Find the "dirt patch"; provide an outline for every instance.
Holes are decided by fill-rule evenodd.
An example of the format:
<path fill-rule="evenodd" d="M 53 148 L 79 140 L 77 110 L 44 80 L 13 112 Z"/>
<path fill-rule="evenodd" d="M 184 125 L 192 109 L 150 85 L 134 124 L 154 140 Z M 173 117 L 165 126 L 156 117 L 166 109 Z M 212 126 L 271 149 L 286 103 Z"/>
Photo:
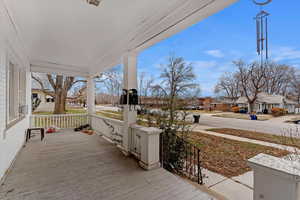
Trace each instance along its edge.
<path fill-rule="evenodd" d="M 290 146 L 300 148 L 300 139 L 289 137 L 287 137 L 290 133 L 285 134 L 288 135 L 286 136 L 282 136 L 269 134 L 265 133 L 258 132 L 252 131 L 243 130 L 227 128 L 217 128 L 215 129 L 207 129 L 207 131 L 211 131 L 224 134 L 230 135 L 252 139 L 268 142 L 278 144 Z"/>
<path fill-rule="evenodd" d="M 192 132 L 189 136 L 189 140 L 201 149 L 201 156 L 202 166 L 207 169 L 214 172 L 224 175 L 226 177 L 232 177 L 241 175 L 251 170 L 251 169 L 247 164 L 247 160 L 261 153 L 263 153 L 278 157 L 286 156 L 290 152 L 275 148 L 246 142 L 242 142 L 238 141 L 210 135 L 198 132 Z"/>

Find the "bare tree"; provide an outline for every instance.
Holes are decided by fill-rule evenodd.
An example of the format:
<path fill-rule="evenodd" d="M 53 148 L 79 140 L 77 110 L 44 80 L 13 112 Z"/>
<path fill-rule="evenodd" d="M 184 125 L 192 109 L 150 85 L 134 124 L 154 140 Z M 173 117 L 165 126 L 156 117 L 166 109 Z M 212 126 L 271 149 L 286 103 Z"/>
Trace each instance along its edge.
<path fill-rule="evenodd" d="M 193 71 L 193 64 L 185 62 L 183 58 L 179 57 L 170 56 L 167 64 L 161 66 L 162 70 L 160 77 L 161 82 L 153 87 L 153 95 L 157 95 L 158 99 L 166 102 L 166 106 L 162 107 L 162 111 L 158 111 L 155 115 L 155 124 L 159 126 L 163 130 L 162 137 L 162 164 L 164 168 L 175 173 L 182 174 L 184 166 L 187 168 L 193 168 L 194 164 L 187 164 L 186 159 L 187 146 L 184 141 L 192 131 L 192 127 L 190 123 L 186 121 L 189 113 L 183 110 L 182 109 L 186 102 L 185 97 L 190 98 L 193 96 L 197 96 L 199 91 L 199 85 L 195 83 L 196 77 Z M 168 152 L 164 150 L 168 148 Z"/>
<path fill-rule="evenodd" d="M 70 90 L 76 83 L 81 82 L 85 82 L 85 80 L 77 79 L 76 78 L 72 76 L 68 76 L 58 75 L 47 74 L 45 79 L 41 78 L 41 76 L 34 74 L 32 74 L 32 78 L 37 82 L 40 87 L 44 92 L 46 94 L 50 96 L 54 97 L 55 101 L 54 112 L 52 113 L 57 114 L 62 114 L 66 112 L 66 103 L 67 95 Z"/>
<path fill-rule="evenodd" d="M 291 88 L 290 93 L 291 96 L 294 96 L 298 103 L 300 103 L 300 71 L 298 70 L 293 69 L 293 72 L 291 74 L 290 84 Z"/>
<path fill-rule="evenodd" d="M 231 98 L 232 100 L 236 99 L 240 96 L 241 90 L 239 80 L 236 74 L 234 73 L 230 73 L 226 72 L 220 77 L 219 81 L 215 87 L 215 93 L 217 94 L 221 94 L 224 96 Z"/>
<path fill-rule="evenodd" d="M 266 83 L 263 91 L 269 94 L 277 94 L 281 95 L 286 96 L 290 86 L 290 82 L 293 76 L 294 72 L 293 68 L 289 66 L 280 64 L 277 64 L 273 62 L 269 63 L 265 66 L 265 75 Z"/>
<path fill-rule="evenodd" d="M 161 66 L 163 70 L 160 76 L 161 82 L 160 84 L 155 86 L 156 93 L 164 96 L 164 98 L 168 99 L 167 104 L 167 109 L 169 113 L 169 118 L 168 123 L 169 127 L 173 126 L 175 121 L 176 116 L 176 112 L 181 106 L 182 101 L 178 100 L 187 96 L 191 96 L 190 94 L 192 90 L 199 92 L 199 90 L 195 90 L 199 85 L 195 83 L 196 77 L 193 71 L 193 65 L 190 63 L 186 63 L 182 57 L 178 57 L 170 56 L 167 64 Z"/>
<path fill-rule="evenodd" d="M 263 91 L 264 88 L 266 84 L 265 74 L 266 70 L 266 67 L 254 62 L 254 63 L 248 65 L 243 62 L 244 61 L 238 60 L 240 61 L 236 61 L 233 63 L 237 66 L 238 70 L 236 73 L 236 75 L 240 84 L 242 94 L 246 97 L 249 105 L 249 112 L 253 111 L 254 104 L 258 97 L 258 94 Z"/>
<path fill-rule="evenodd" d="M 147 76 L 145 72 L 141 72 L 139 75 L 139 87 L 138 85 L 139 91 L 140 103 L 143 104 L 142 100 L 144 99 L 142 98 L 148 97 L 150 94 L 152 90 L 154 83 L 154 78 L 151 76 Z"/>
<path fill-rule="evenodd" d="M 104 85 L 111 97 L 111 104 L 115 104 L 118 102 L 117 100 L 121 93 L 123 77 L 122 78 L 122 73 L 120 69 L 121 68 L 113 68 L 107 71 L 102 74 L 102 81 Z"/>

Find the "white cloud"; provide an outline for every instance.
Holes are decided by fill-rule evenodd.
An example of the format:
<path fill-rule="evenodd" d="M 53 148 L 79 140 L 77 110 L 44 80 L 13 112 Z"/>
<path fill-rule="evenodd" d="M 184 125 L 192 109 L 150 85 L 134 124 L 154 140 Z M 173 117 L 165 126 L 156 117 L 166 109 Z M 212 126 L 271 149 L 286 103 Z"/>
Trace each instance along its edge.
<path fill-rule="evenodd" d="M 194 61 L 196 62 L 192 62 L 194 66 L 196 69 L 199 68 L 210 68 L 215 67 L 217 66 L 217 62 L 215 61 Z"/>
<path fill-rule="evenodd" d="M 213 57 L 218 58 L 223 58 L 225 56 L 223 52 L 221 50 L 215 49 L 216 50 L 211 50 L 205 51 L 205 53 Z"/>
<path fill-rule="evenodd" d="M 294 60 L 300 59 L 300 50 L 294 49 L 296 48 L 288 47 L 281 47 L 277 49 L 276 49 L 272 52 L 271 53 L 273 60 L 277 62 L 281 61 Z"/>

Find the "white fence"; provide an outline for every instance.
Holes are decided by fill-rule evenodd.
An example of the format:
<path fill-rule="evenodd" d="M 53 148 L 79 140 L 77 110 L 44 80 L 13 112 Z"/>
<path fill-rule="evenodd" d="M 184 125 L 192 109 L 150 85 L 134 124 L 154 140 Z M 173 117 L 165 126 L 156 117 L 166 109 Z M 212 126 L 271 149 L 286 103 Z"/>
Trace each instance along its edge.
<path fill-rule="evenodd" d="M 124 122 L 119 120 L 108 118 L 97 115 L 91 115 L 90 118 L 90 123 L 93 129 L 98 133 L 112 141 L 114 143 L 121 146 L 123 145 L 123 140 L 124 126 Z"/>
<path fill-rule="evenodd" d="M 85 124 L 87 124 L 89 123 L 89 119 L 87 114 L 61 114 L 59 115 L 32 115 L 31 118 L 31 128 L 35 128 L 39 127 L 46 128 L 53 126 L 60 128 L 75 128 Z"/>

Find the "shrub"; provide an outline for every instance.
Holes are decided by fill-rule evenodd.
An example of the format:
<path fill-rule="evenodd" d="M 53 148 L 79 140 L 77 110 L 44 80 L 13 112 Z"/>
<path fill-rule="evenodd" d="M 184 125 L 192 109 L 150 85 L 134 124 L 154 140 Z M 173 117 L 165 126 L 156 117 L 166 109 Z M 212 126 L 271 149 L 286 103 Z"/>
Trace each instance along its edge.
<path fill-rule="evenodd" d="M 286 110 L 282 108 L 274 107 L 273 109 L 272 107 L 271 113 L 272 111 L 272 115 L 276 117 L 285 115 L 287 112 Z"/>
<path fill-rule="evenodd" d="M 234 106 L 236 107 L 232 107 L 232 112 L 237 113 L 239 113 L 240 109 L 238 106 Z"/>

